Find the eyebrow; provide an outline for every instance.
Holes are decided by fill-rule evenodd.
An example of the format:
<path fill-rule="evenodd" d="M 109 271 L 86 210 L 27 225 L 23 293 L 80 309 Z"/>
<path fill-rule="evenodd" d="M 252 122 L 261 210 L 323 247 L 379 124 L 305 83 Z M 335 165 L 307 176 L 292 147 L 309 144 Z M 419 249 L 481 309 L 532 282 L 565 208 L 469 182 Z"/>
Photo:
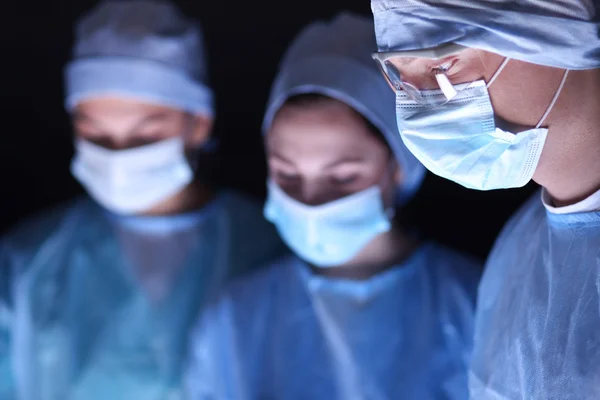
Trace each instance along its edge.
<path fill-rule="evenodd" d="M 153 122 L 159 122 L 166 119 L 168 115 L 167 113 L 163 111 L 159 111 L 149 115 L 141 120 L 134 126 L 132 130 L 133 132 L 148 123 Z"/>
<path fill-rule="evenodd" d="M 75 111 L 73 115 L 73 120 L 78 121 L 88 121 L 93 123 L 94 122 L 92 118 L 91 118 L 85 114 L 79 111 Z"/>
<path fill-rule="evenodd" d="M 135 124 L 131 131 L 134 132 L 141 127 L 146 124 L 152 122 L 157 122 L 166 119 L 167 113 L 163 111 L 159 111 L 145 117 Z M 75 122 L 82 121 L 88 122 L 98 127 L 99 126 L 98 122 L 88 115 L 80 111 L 76 111 L 74 114 L 74 118 Z"/>
<path fill-rule="evenodd" d="M 361 157 L 356 156 L 350 157 L 342 158 L 324 166 L 324 169 L 331 169 L 338 166 L 342 164 L 346 164 L 350 163 L 355 164 L 364 163 L 365 159 Z"/>
<path fill-rule="evenodd" d="M 288 164 L 293 165 L 294 165 L 294 163 L 282 155 L 274 151 L 272 151 L 270 155 L 272 157 L 277 158 L 282 161 Z"/>

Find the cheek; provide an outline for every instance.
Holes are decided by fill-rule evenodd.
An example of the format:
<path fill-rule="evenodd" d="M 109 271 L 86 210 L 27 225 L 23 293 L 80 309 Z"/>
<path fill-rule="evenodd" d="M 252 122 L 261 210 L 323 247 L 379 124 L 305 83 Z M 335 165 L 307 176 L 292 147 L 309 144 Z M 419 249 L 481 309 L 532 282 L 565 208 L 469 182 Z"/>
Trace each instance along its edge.
<path fill-rule="evenodd" d="M 396 180 L 397 176 L 396 175 L 397 169 L 392 169 L 389 164 L 385 166 L 381 166 L 381 169 L 378 174 L 378 180 L 376 184 L 380 187 L 382 194 L 382 198 L 384 207 L 393 207 L 396 203 L 398 184 Z"/>
<path fill-rule="evenodd" d="M 90 132 L 87 131 L 83 129 L 78 129 L 76 128 L 73 130 L 75 137 L 82 139 L 88 140 L 90 141 L 94 141 L 94 135 Z"/>
<path fill-rule="evenodd" d="M 84 122 L 74 122 L 72 126 L 73 131 L 76 137 L 87 139 L 92 138 L 99 135 L 99 130 L 95 128 L 92 124 Z"/>

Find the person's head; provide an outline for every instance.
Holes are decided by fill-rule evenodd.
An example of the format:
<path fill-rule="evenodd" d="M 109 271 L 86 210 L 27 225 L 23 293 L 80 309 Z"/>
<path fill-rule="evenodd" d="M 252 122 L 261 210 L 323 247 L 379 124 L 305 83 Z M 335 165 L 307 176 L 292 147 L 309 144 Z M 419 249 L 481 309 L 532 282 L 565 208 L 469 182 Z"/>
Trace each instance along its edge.
<path fill-rule="evenodd" d="M 404 147 L 395 131 L 394 109 L 389 102 L 394 98 L 374 65 L 369 62 L 368 50 L 374 43 L 371 24 L 365 18 L 344 14 L 329 23 L 316 23 L 303 30 L 286 53 L 273 87 L 263 126 L 269 170 L 269 196 L 265 210 L 266 217 L 274 222 L 287 243 L 300 257 L 318 266 L 339 266 L 351 260 L 376 237 L 390 230 L 392 213 L 398 202 L 405 202 L 419 188 L 425 170 Z"/>
<path fill-rule="evenodd" d="M 65 105 L 72 117 L 76 140 L 76 154 L 72 168 L 74 175 L 100 204 L 118 213 L 137 213 L 146 212 L 182 192 L 193 179 L 195 150 L 201 148 L 209 139 L 212 128 L 213 114 L 212 92 L 206 84 L 207 74 L 201 31 L 195 23 L 187 19 L 172 5 L 165 1 L 135 0 L 103 2 L 80 20 L 77 28 L 72 60 L 65 69 L 66 91 Z"/>
<path fill-rule="evenodd" d="M 357 193 L 374 186 L 381 187 L 384 207 L 395 207 L 397 188 L 402 183 L 402 172 L 389 146 L 380 131 L 369 120 L 343 101 L 317 93 L 294 95 L 287 99 L 275 115 L 265 138 L 266 151 L 269 169 L 269 178 L 289 195 L 301 203 L 312 206 L 318 206 Z"/>
<path fill-rule="evenodd" d="M 566 199 L 599 184 L 598 178 L 583 173 L 585 168 L 598 170 L 598 152 L 600 137 L 592 127 L 597 121 L 600 104 L 595 94 L 600 86 L 600 41 L 597 36 L 599 25 L 595 2 L 583 0 L 564 2 L 505 1 L 501 6 L 490 0 L 475 2 L 460 0 L 450 2 L 412 1 L 410 9 L 403 1 L 372 0 L 379 52 L 375 57 L 392 81 L 398 82 L 398 123 L 408 147 L 433 172 L 469 187 L 483 190 L 522 186 L 532 177 L 558 197 Z M 478 81 L 480 86 L 467 84 Z"/>

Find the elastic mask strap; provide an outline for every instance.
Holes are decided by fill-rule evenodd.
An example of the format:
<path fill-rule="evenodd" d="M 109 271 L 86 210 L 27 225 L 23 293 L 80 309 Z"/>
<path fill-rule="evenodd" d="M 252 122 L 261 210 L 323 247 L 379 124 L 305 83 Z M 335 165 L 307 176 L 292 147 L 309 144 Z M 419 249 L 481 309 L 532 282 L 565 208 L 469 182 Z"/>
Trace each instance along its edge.
<path fill-rule="evenodd" d="M 489 88 L 494 82 L 506 66 L 510 60 L 510 58 L 508 57 L 506 57 L 487 84 L 487 88 Z"/>
<path fill-rule="evenodd" d="M 543 123 L 552 110 L 560 95 L 566 82 L 566 80 L 568 76 L 569 70 L 567 69 L 564 74 L 560 84 L 550 104 L 538 123 L 535 128 L 539 128 Z"/>

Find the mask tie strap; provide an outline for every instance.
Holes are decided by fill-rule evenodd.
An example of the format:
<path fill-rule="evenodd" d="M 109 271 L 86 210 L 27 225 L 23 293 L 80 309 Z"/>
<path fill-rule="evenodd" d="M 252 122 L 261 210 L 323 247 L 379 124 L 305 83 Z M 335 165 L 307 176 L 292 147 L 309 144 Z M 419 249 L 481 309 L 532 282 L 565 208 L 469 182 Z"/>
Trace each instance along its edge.
<path fill-rule="evenodd" d="M 570 70 L 566 69 L 560 84 L 550 104 L 538 123 L 535 127 L 537 129 L 542 125 L 545 120 L 552 110 L 558 99 L 563 89 Z"/>
<path fill-rule="evenodd" d="M 502 63 L 500 65 L 496 71 L 487 84 L 487 88 L 489 89 L 489 88 L 494 82 L 498 77 L 502 71 L 506 66 L 511 59 L 508 57 L 506 57 Z"/>

